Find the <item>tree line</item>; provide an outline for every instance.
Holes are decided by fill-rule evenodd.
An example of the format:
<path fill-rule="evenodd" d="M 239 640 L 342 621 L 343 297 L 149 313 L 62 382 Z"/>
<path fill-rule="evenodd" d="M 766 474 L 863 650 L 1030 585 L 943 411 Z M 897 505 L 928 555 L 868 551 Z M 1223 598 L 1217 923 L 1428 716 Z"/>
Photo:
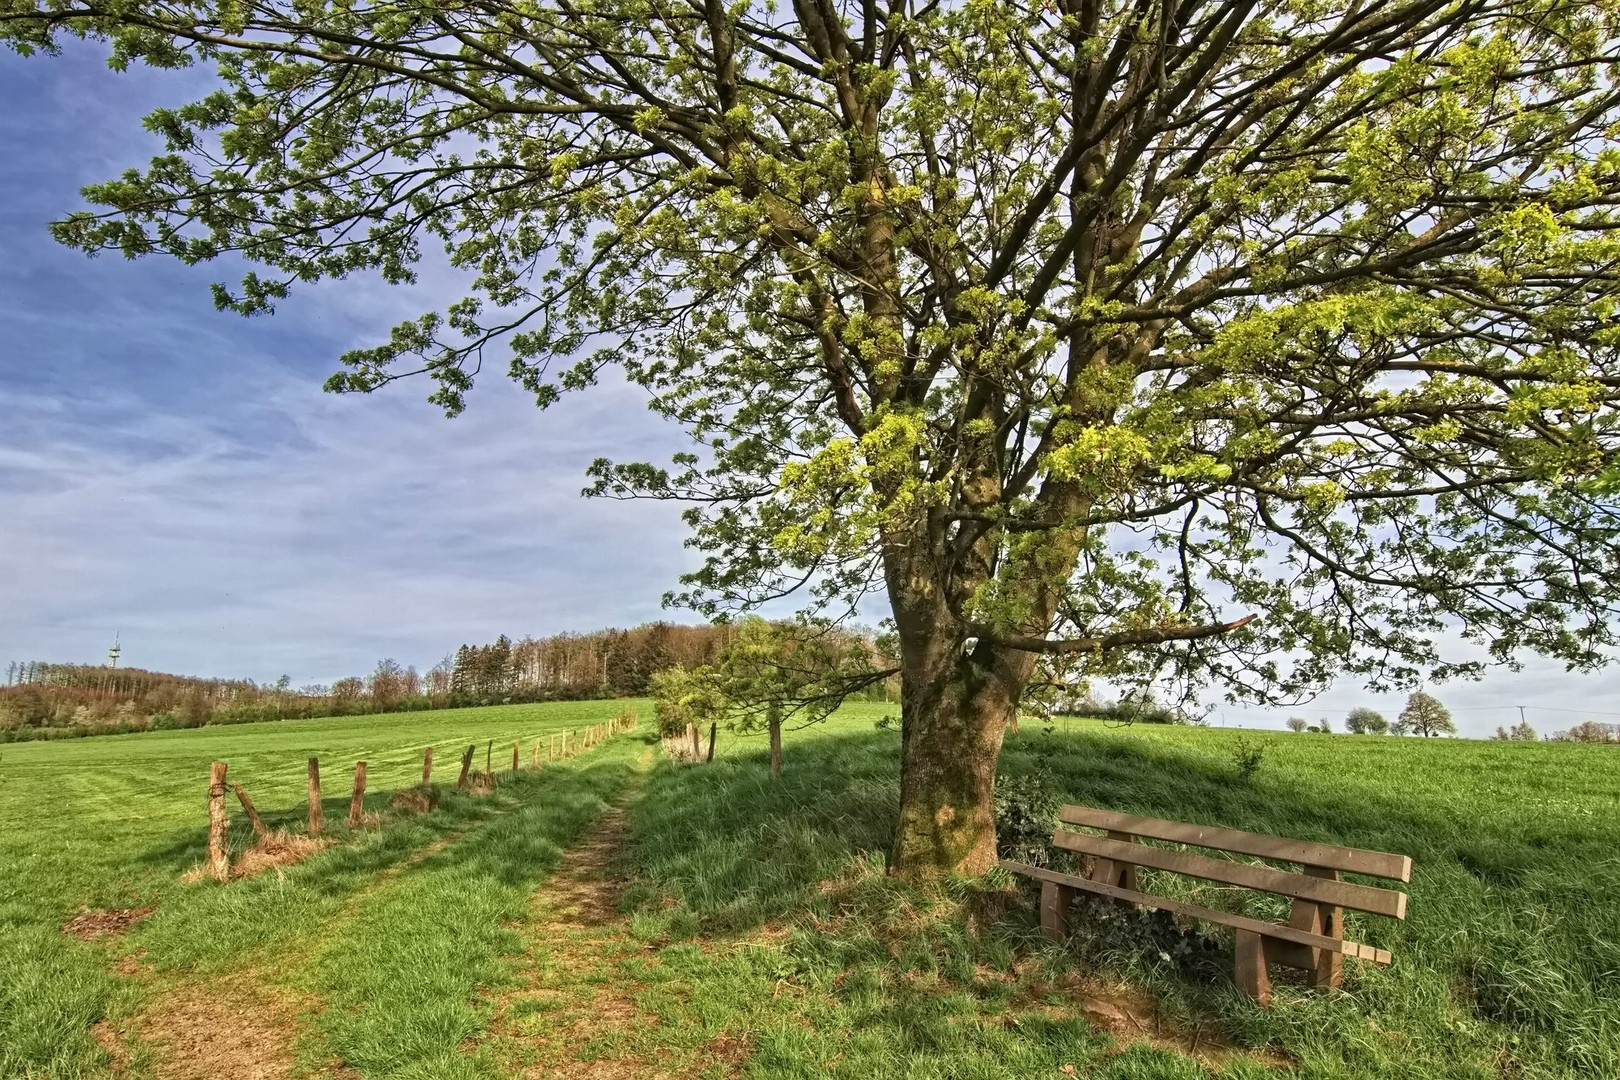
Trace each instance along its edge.
<path fill-rule="evenodd" d="M 1392 722 L 1376 710 L 1365 707 L 1353 708 L 1346 717 L 1345 730 L 1351 734 L 1383 735 L 1387 734 L 1431 737 L 1457 734 L 1455 723 L 1448 709 L 1434 696 L 1422 691 L 1412 693 L 1396 720 Z M 1589 720 L 1545 736 L 1545 741 L 1592 743 L 1620 743 L 1620 725 Z M 1533 726 L 1523 719 L 1511 726 L 1499 726 L 1491 737 L 1492 741 L 1536 741 L 1541 738 Z M 1330 733 L 1334 730 L 1330 721 L 1326 717 L 1314 724 L 1301 717 L 1288 718 L 1286 725 L 1293 732 Z"/>
<path fill-rule="evenodd" d="M 0 741 L 70 737 L 298 718 L 310 718 L 507 703 L 635 696 L 647 693 L 655 673 L 670 667 L 698 668 L 716 662 L 737 631 L 730 625 L 683 625 L 655 621 L 635 627 L 514 640 L 503 634 L 490 644 L 462 645 L 425 672 L 391 658 L 380 660 L 372 672 L 294 688 L 288 675 L 264 684 L 250 679 L 201 678 L 141 669 L 31 661 L 9 663 L 0 692 Z"/>

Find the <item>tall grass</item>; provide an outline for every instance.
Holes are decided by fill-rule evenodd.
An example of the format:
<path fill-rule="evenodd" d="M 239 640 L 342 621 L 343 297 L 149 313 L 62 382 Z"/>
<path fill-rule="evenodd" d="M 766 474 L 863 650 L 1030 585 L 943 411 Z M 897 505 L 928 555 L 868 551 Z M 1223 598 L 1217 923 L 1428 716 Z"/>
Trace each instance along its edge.
<path fill-rule="evenodd" d="M 1283 1052 L 1308 1077 L 1620 1077 L 1620 823 L 1619 752 L 1554 745 L 1354 738 L 1310 739 L 1245 732 L 1265 753 L 1253 778 L 1240 782 L 1231 754 L 1236 732 L 1071 722 L 1069 734 L 1029 729 L 1009 739 L 1001 767 L 1004 778 L 1042 769 L 1054 777 L 1063 801 L 1410 854 L 1416 863 L 1407 922 L 1351 914 L 1349 935 L 1393 950 L 1391 969 L 1350 963 L 1344 991 L 1327 997 L 1284 985 L 1272 1012 L 1257 1010 L 1232 988 L 1229 941 L 1219 927 L 1128 914 L 1102 903 L 1083 908 L 1072 950 L 1057 958 L 1031 938 L 1032 912 L 968 930 L 969 907 L 940 923 L 924 914 L 930 902 L 878 877 L 897 799 L 897 734 L 872 730 L 873 709 L 850 709 L 828 729 L 804 733 L 790 743 L 786 776 L 771 783 L 761 746 L 733 742 L 714 767 L 663 765 L 635 817 L 638 924 L 647 935 L 746 934 L 777 923 L 793 927 L 788 951 L 808 971 L 832 955 L 849 968 L 834 998 L 855 1010 L 844 1022 L 869 1033 L 872 1009 L 902 1008 L 908 979 L 939 978 L 938 994 L 955 1001 L 957 1024 L 1003 1026 L 1018 1017 L 994 1006 L 1006 989 L 983 970 L 1016 971 L 1018 953 L 1107 979 L 1120 977 L 1151 988 L 1166 1013 L 1190 1025 L 1211 1023 L 1248 1046 Z M 1286 916 L 1282 899 L 1146 871 L 1145 887 L 1269 918 Z M 905 1056 L 898 1034 L 888 1051 Z"/>

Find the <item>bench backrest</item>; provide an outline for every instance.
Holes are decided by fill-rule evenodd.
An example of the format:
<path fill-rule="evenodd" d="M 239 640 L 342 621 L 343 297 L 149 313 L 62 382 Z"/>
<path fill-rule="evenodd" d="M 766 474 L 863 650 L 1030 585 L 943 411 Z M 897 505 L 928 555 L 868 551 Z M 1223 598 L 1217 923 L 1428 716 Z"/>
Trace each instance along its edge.
<path fill-rule="evenodd" d="M 1337 880 L 1340 871 L 1409 882 L 1412 862 L 1407 856 L 1125 814 L 1079 806 L 1063 806 L 1059 816 L 1063 823 L 1109 831 L 1109 838 L 1058 828 L 1052 840 L 1056 846 L 1121 863 L 1159 869 L 1312 901 L 1404 919 L 1407 897 L 1399 891 Z M 1304 874 L 1131 842 L 1130 838 L 1162 840 L 1231 853 L 1296 863 L 1306 868 Z"/>

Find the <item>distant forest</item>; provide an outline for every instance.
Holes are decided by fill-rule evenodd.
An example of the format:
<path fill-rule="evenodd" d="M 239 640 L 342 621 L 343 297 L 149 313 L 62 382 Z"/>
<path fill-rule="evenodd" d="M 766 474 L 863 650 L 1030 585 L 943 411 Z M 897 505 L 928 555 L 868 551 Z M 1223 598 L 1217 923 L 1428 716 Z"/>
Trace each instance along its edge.
<path fill-rule="evenodd" d="M 0 742 L 264 721 L 522 702 L 645 695 L 653 673 L 677 664 L 689 667 L 716 662 L 734 631 L 727 625 L 688 626 L 657 622 L 629 628 L 510 641 L 504 634 L 488 645 L 462 646 L 425 672 L 384 658 L 369 675 L 347 677 L 330 684 L 292 687 L 287 677 L 266 685 L 245 679 L 210 679 L 107 666 L 28 662 L 9 664 L 0 694 Z"/>

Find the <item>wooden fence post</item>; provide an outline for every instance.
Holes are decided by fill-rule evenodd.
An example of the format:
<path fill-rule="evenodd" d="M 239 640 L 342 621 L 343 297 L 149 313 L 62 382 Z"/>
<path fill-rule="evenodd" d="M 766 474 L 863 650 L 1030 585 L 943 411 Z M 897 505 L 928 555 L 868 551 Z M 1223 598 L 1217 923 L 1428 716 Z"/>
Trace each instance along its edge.
<path fill-rule="evenodd" d="M 769 753 L 770 771 L 773 778 L 780 777 L 782 768 L 782 752 L 781 719 L 780 709 L 773 705 L 768 708 L 767 715 L 767 722 L 769 738 Z"/>
<path fill-rule="evenodd" d="M 256 811 L 254 804 L 240 784 L 232 783 L 232 787 L 244 811 L 248 815 L 256 836 L 263 840 L 269 837 L 269 831 Z"/>
<path fill-rule="evenodd" d="M 518 772 L 520 763 L 520 743 L 515 741 L 512 756 L 512 771 L 515 775 Z"/>
<path fill-rule="evenodd" d="M 211 766 L 208 792 L 209 800 L 209 850 L 210 870 L 213 877 L 221 881 L 228 879 L 230 866 L 227 839 L 228 821 L 225 800 L 227 762 L 213 762 Z"/>
<path fill-rule="evenodd" d="M 689 727 L 694 762 L 698 760 L 701 756 L 700 732 L 696 724 L 692 722 Z"/>
<path fill-rule="evenodd" d="M 367 763 L 363 760 L 356 763 L 354 778 L 354 783 L 347 823 L 350 828 L 359 827 L 364 821 L 364 795 L 366 784 Z"/>
<path fill-rule="evenodd" d="M 317 757 L 310 757 L 308 761 L 307 795 L 308 799 L 308 827 L 311 835 L 320 835 L 324 828 L 324 819 L 320 783 L 319 762 Z"/>
<path fill-rule="evenodd" d="M 534 741 L 532 753 L 533 768 L 538 770 L 541 766 L 540 757 L 540 741 L 538 738 Z"/>
<path fill-rule="evenodd" d="M 422 772 L 422 778 L 421 782 L 423 787 L 429 786 L 431 782 L 431 778 L 433 758 L 433 748 L 430 746 L 425 748 Z"/>
<path fill-rule="evenodd" d="M 714 757 L 717 727 L 717 722 L 711 722 L 711 729 L 709 735 L 708 749 L 706 761 L 712 763 Z"/>
<path fill-rule="evenodd" d="M 492 739 L 487 742 L 486 751 L 486 774 L 493 776 L 492 761 L 492 751 L 493 741 Z"/>
<path fill-rule="evenodd" d="M 465 787 L 468 778 L 473 757 L 475 750 L 475 745 L 469 745 L 464 754 L 462 760 L 460 774 L 456 785 L 458 789 Z"/>

